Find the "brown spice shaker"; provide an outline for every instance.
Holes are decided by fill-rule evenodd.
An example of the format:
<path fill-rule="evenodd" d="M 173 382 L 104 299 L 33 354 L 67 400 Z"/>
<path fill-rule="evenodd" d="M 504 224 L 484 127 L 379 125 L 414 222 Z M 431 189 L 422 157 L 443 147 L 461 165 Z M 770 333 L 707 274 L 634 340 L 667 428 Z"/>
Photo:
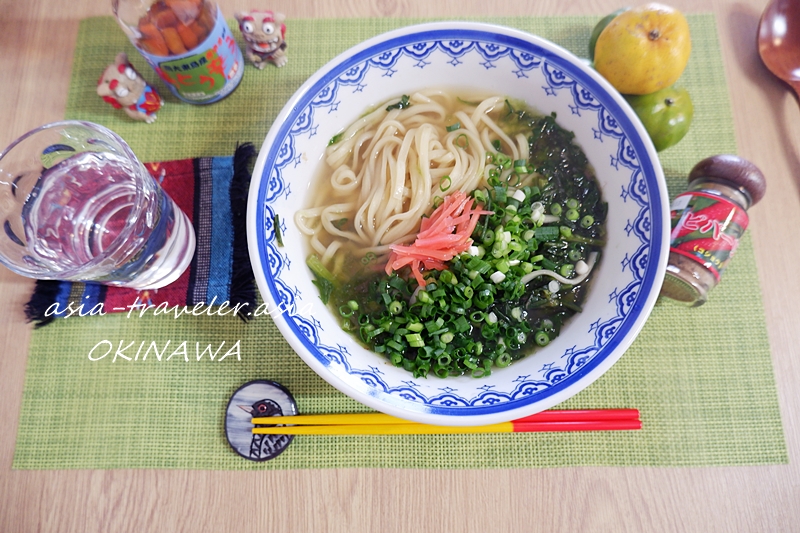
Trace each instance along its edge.
<path fill-rule="evenodd" d="M 709 291 L 718 284 L 723 271 L 734 254 L 739 242 L 748 225 L 747 210 L 765 196 L 766 182 L 761 171 L 751 162 L 734 155 L 717 155 L 705 159 L 696 164 L 688 176 L 689 185 L 688 190 L 676 197 L 671 206 L 671 239 L 669 259 L 661 295 L 693 307 L 701 305 L 707 301 Z"/>

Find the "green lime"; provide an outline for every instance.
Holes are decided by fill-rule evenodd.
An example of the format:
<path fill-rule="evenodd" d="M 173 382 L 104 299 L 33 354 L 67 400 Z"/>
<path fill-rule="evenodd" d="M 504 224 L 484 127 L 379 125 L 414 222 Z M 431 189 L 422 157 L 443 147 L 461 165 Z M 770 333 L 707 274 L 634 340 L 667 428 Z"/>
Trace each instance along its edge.
<path fill-rule="evenodd" d="M 589 44 L 589 60 L 594 61 L 594 52 L 596 43 L 599 36 L 609 23 L 620 14 L 630 9 L 630 7 L 623 7 L 606 16 L 597 23 L 591 34 Z"/>
<path fill-rule="evenodd" d="M 672 86 L 649 94 L 641 95 L 623 95 L 639 117 L 653 142 L 657 151 L 661 151 L 678 143 L 687 133 L 691 124 L 694 110 L 692 101 L 687 89 Z"/>

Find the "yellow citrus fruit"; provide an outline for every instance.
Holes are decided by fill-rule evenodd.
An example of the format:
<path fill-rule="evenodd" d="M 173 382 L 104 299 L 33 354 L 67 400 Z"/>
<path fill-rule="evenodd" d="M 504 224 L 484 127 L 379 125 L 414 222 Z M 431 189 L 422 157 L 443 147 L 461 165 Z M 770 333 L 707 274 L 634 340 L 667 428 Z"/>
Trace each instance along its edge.
<path fill-rule="evenodd" d="M 594 65 L 597 71 L 602 75 L 620 92 L 626 94 L 648 94 L 673 85 L 685 69 L 691 50 L 690 30 L 686 19 L 681 12 L 669 6 L 656 3 L 650 3 L 627 10 L 615 17 L 600 34 L 595 45 Z"/>

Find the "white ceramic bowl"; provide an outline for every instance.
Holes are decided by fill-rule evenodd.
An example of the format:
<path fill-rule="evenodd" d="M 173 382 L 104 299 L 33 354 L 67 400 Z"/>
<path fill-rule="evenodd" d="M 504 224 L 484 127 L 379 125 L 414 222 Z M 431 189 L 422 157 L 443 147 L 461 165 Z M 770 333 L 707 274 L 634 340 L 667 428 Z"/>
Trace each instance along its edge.
<path fill-rule="evenodd" d="M 669 214 L 667 191 L 655 150 L 639 120 L 616 90 L 578 58 L 548 41 L 514 29 L 478 23 L 444 22 L 407 27 L 375 37 L 341 54 L 318 71 L 292 96 L 269 131 L 256 163 L 248 204 L 248 241 L 257 283 L 265 302 L 270 305 L 277 325 L 292 347 L 315 372 L 340 391 L 377 410 L 419 422 L 447 425 L 475 425 L 507 421 L 549 408 L 581 391 L 609 369 L 637 337 L 658 296 L 668 255 Z M 322 304 L 305 263 L 308 247 L 293 222 L 295 210 L 306 205 L 327 141 L 371 106 L 393 97 L 430 87 L 463 87 L 474 92 L 497 93 L 522 100 L 545 115 L 556 111 L 558 124 L 572 132 L 594 168 L 608 205 L 608 243 L 582 312 L 572 318 L 552 344 L 486 378 L 413 378 L 411 374 L 364 348 L 340 328 L 333 314 Z M 284 246 L 277 245 L 273 223 L 278 214 Z"/>

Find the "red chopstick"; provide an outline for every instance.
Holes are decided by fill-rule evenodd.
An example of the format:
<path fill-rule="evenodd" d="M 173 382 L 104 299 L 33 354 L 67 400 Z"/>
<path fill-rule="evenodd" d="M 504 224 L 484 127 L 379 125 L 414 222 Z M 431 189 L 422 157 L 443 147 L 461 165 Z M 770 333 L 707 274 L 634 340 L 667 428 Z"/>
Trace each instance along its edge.
<path fill-rule="evenodd" d="M 616 420 L 576 421 L 542 422 L 520 422 L 516 421 L 512 422 L 513 432 L 562 432 L 585 431 L 637 430 L 641 429 L 642 425 L 641 421 L 637 419 L 620 419 Z"/>
<path fill-rule="evenodd" d="M 547 410 L 514 420 L 512 422 L 527 422 L 546 421 L 551 422 L 616 420 L 638 420 L 640 415 L 638 409 L 626 408 L 618 408 L 616 409 L 595 409 L 573 410 Z"/>

